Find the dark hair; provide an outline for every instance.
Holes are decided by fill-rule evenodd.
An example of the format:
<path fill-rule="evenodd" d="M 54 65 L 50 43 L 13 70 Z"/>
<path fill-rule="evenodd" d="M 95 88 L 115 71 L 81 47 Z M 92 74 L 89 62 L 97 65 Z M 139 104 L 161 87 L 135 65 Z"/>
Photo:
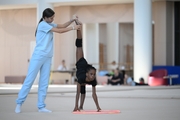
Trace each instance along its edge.
<path fill-rule="evenodd" d="M 56 13 L 50 8 L 46 8 L 43 12 L 42 17 L 39 22 L 38 25 L 42 20 L 43 22 L 43 20 L 46 16 L 47 18 L 51 17 Z M 35 35 L 36 37 L 37 29 L 36 27 Z"/>
<path fill-rule="evenodd" d="M 86 73 L 93 69 L 94 70 L 96 71 L 96 68 L 89 64 L 88 64 L 86 69 Z"/>

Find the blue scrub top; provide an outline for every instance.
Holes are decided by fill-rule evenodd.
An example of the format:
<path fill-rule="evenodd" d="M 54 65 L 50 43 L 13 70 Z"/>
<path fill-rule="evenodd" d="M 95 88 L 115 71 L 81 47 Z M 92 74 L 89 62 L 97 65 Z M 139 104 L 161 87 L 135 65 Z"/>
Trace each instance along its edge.
<path fill-rule="evenodd" d="M 36 39 L 36 46 L 34 50 L 34 54 L 41 55 L 47 57 L 52 57 L 53 55 L 53 32 L 50 30 L 54 27 L 57 27 L 57 24 L 52 23 L 48 23 L 44 21 L 43 21 L 39 23 L 37 28 Z"/>

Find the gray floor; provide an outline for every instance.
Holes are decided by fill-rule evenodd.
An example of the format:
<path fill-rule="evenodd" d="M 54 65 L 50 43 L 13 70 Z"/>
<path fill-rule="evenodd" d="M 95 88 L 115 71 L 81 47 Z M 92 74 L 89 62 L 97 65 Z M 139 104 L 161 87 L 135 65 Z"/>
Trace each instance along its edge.
<path fill-rule="evenodd" d="M 48 94 L 46 100 L 47 108 L 53 111 L 52 113 L 38 113 L 36 105 L 37 99 L 37 86 L 35 85 L 33 86 L 31 91 L 22 107 L 22 113 L 18 114 L 14 113 L 15 105 L 15 99 L 17 98 L 17 94 L 21 86 L 22 85 L 6 85 L 0 84 L 0 120 L 15 120 L 13 119 L 20 120 L 110 120 L 108 119 L 115 120 L 180 120 L 180 86 L 169 86 L 153 87 L 145 86 L 137 87 L 139 86 L 134 87 L 126 86 L 97 86 L 97 91 L 100 107 L 104 110 L 118 110 L 122 112 L 118 114 L 71 114 L 74 107 L 76 85 L 50 85 L 48 90 Z M 87 94 L 85 102 L 84 109 L 89 110 L 96 109 L 95 105 L 91 96 L 91 86 L 87 86 Z"/>

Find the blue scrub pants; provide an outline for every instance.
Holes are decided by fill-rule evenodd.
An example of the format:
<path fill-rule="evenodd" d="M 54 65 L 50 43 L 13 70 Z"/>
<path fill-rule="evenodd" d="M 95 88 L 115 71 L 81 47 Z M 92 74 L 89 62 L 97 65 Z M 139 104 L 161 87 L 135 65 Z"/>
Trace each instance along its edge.
<path fill-rule="evenodd" d="M 18 97 L 16 101 L 17 104 L 23 104 L 27 96 L 30 91 L 31 88 L 38 73 L 40 70 L 40 74 L 38 88 L 38 101 L 37 106 L 40 110 L 40 108 L 44 108 L 46 106 L 44 102 L 46 97 L 48 85 L 49 84 L 49 80 L 51 64 L 52 57 L 47 57 L 39 55 L 33 54 L 32 58 L 31 58 L 28 70 L 28 72 L 22 87 L 18 95 Z"/>

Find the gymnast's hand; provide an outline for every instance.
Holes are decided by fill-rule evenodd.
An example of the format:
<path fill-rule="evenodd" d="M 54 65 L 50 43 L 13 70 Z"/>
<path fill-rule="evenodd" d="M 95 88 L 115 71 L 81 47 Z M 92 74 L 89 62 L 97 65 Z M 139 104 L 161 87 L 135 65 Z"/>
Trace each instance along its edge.
<path fill-rule="evenodd" d="M 97 112 L 100 112 L 101 108 L 99 108 L 101 107 L 97 108 Z"/>
<path fill-rule="evenodd" d="M 81 110 L 77 108 L 79 107 L 75 107 L 73 111 L 73 112 L 78 111 L 79 111 Z"/>

